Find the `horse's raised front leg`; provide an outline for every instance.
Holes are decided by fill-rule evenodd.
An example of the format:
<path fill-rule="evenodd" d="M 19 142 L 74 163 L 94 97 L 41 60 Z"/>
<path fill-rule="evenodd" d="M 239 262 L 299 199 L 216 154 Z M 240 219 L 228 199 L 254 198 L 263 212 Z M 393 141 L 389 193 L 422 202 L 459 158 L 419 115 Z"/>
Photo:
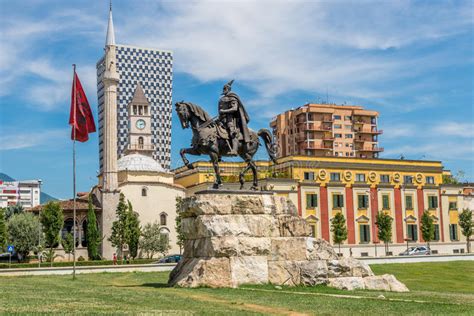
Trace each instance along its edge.
<path fill-rule="evenodd" d="M 184 148 L 180 150 L 180 154 L 182 158 L 184 164 L 190 169 L 194 169 L 193 165 L 189 163 L 189 160 L 187 159 L 185 154 L 197 155 L 201 155 L 200 154 L 195 148 Z"/>
<path fill-rule="evenodd" d="M 214 153 L 212 153 L 210 154 L 211 162 L 212 162 L 215 174 L 215 180 L 213 186 L 214 189 L 219 189 L 219 188 L 222 183 L 219 167 L 219 158 L 218 154 Z"/>

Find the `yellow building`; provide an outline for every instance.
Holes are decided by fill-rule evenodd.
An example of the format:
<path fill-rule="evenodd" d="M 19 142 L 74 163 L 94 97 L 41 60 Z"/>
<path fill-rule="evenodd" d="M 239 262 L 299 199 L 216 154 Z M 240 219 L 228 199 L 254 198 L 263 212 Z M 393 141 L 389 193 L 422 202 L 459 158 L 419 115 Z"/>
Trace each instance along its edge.
<path fill-rule="evenodd" d="M 449 175 L 440 161 L 423 161 L 405 160 L 329 157 L 290 156 L 278 159 L 277 165 L 267 161 L 257 161 L 261 189 L 270 190 L 293 201 L 297 207 L 299 215 L 307 219 L 315 236 L 332 242 L 330 227 L 331 220 L 338 211 L 345 215 L 348 235 L 344 251 L 358 256 L 376 255 L 376 246 L 379 242 L 375 222 L 376 214 L 381 210 L 393 217 L 391 253 L 396 254 L 406 249 L 408 238 L 410 247 L 416 244 L 424 245 L 420 229 L 420 217 L 426 209 L 433 217 L 435 224 L 435 240 L 430 243 L 433 252 L 445 253 L 462 252 L 464 241 L 457 224 L 457 217 L 445 201 L 449 196 L 442 191 L 443 176 Z M 214 180 L 212 165 L 207 162 L 194 162 L 194 169 L 181 168 L 175 169 L 175 182 L 185 187 L 188 195 L 211 187 Z M 244 167 L 244 163 L 223 162 L 220 166 L 225 187 L 238 189 L 238 173 Z M 450 229 L 456 232 L 456 239 L 450 238 Z M 380 247 L 379 254 L 383 251 Z"/>

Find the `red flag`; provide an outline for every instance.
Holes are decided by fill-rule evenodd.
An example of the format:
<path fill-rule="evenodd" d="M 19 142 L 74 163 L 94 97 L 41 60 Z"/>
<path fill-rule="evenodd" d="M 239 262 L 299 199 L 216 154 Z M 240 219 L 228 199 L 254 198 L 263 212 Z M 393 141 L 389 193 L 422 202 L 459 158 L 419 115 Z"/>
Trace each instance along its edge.
<path fill-rule="evenodd" d="M 76 73 L 74 71 L 74 76 L 71 97 L 71 103 L 69 123 L 72 126 L 71 139 L 74 140 L 74 134 L 76 140 L 81 142 L 85 142 L 89 139 L 88 134 L 96 131 L 94 120 L 91 109 L 86 96 L 79 79 Z"/>

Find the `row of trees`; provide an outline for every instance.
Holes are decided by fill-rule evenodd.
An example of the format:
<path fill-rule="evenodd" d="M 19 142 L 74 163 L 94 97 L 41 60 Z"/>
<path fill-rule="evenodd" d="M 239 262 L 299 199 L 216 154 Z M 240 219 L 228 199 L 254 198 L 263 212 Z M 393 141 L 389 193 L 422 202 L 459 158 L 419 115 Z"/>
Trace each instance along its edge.
<path fill-rule="evenodd" d="M 388 253 L 389 245 L 392 239 L 392 226 L 393 218 L 386 212 L 381 211 L 376 214 L 375 224 L 378 230 L 378 239 L 384 242 L 385 252 Z M 333 242 L 339 245 L 339 253 L 341 244 L 347 239 L 348 235 L 345 218 L 342 212 L 338 212 L 331 221 L 331 231 L 333 234 Z M 466 243 L 467 252 L 470 252 L 470 238 L 473 234 L 474 225 L 472 217 L 472 211 L 465 209 L 459 214 L 459 224 L 462 233 L 466 238 Z M 421 217 L 420 229 L 423 240 L 427 242 L 427 246 L 430 247 L 430 242 L 434 240 L 435 236 L 435 226 L 433 218 L 427 210 L 425 210 Z"/>
<path fill-rule="evenodd" d="M 148 258 L 152 258 L 157 253 L 165 255 L 170 248 L 168 235 L 161 232 L 161 227 L 157 222 L 153 223 L 148 223 L 142 228 L 140 225 L 139 215 L 133 211 L 133 207 L 130 201 L 125 202 L 125 196 L 121 193 L 116 212 L 116 219 L 112 225 L 112 231 L 111 235 L 108 239 L 112 244 L 115 247 L 119 249 L 119 258 L 123 259 L 124 249 L 127 245 L 130 258 L 135 259 L 138 255 L 139 248 Z"/>
<path fill-rule="evenodd" d="M 19 205 L 10 206 L 4 209 L 0 209 L 0 252 L 6 252 L 7 244 L 12 244 L 15 248 L 19 260 L 26 260 L 30 252 L 43 253 L 43 257 L 52 264 L 56 256 L 55 252 L 60 243 L 63 247 L 65 253 L 70 255 L 73 251 L 74 243 L 73 233 L 69 232 L 62 237 L 61 233 L 64 223 L 64 218 L 63 211 L 59 203 L 54 201 L 49 201 L 44 207 L 39 217 L 30 212 L 24 212 L 23 208 Z M 99 252 L 99 246 L 101 242 L 101 238 L 98 229 L 96 216 L 91 199 L 89 203 L 87 218 L 86 237 L 88 244 L 88 254 L 91 259 L 100 259 Z"/>

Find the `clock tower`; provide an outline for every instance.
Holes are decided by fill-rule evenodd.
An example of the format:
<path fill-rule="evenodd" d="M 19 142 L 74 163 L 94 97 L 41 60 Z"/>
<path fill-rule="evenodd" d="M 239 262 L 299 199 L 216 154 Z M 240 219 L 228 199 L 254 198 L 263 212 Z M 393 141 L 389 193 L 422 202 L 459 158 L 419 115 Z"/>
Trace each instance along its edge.
<path fill-rule="evenodd" d="M 132 99 L 128 106 L 129 128 L 128 146 L 127 147 L 126 153 L 140 153 L 146 155 L 151 156 L 155 149 L 152 143 L 151 122 L 151 108 L 142 88 L 141 84 L 138 82 Z"/>

